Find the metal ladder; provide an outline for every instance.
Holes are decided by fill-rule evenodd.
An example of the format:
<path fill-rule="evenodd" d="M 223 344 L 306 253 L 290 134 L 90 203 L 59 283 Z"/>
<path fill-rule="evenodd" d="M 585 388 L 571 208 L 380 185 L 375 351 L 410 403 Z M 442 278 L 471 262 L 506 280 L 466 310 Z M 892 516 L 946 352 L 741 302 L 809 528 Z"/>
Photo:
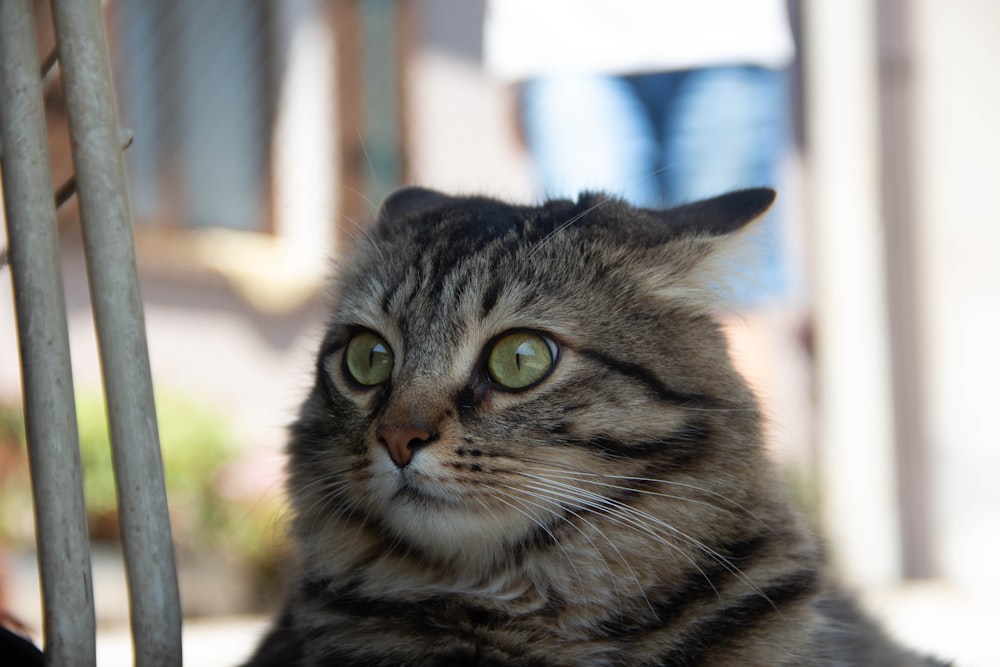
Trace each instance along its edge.
<path fill-rule="evenodd" d="M 134 247 L 109 55 L 100 0 L 52 0 L 59 64 L 66 100 L 88 275 L 106 394 L 128 587 L 135 665 L 181 665 L 181 614 Z M 97 661 L 92 579 L 56 218 L 56 209 L 46 135 L 42 85 L 31 0 L 0 0 L 0 158 L 8 233 L 8 252 L 14 287 L 44 612 L 44 654 L 49 665 L 94 665 Z"/>

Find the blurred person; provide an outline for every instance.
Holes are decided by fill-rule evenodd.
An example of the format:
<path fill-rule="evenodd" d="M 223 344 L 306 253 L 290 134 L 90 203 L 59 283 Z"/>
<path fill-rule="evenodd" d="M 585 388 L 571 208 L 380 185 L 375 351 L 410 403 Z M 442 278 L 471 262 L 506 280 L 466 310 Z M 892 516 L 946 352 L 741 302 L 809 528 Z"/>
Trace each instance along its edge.
<path fill-rule="evenodd" d="M 520 131 L 531 155 L 539 188 L 545 197 L 574 197 L 583 190 L 605 191 L 639 206 L 663 208 L 741 188 L 777 184 L 779 168 L 791 145 L 787 71 L 795 55 L 785 0 L 488 0 L 484 26 L 484 63 L 491 73 L 517 84 Z M 773 213 L 758 224 L 752 235 L 752 265 L 734 267 L 735 280 L 729 287 L 738 316 L 723 317 L 739 367 L 755 387 L 779 427 L 771 439 L 781 454 L 802 460 L 808 428 L 807 358 L 800 339 L 805 328 L 793 284 L 782 216 Z"/>
<path fill-rule="evenodd" d="M 778 167 L 789 145 L 786 69 L 795 54 L 784 0 L 489 0 L 484 37 L 486 68 L 503 78 L 518 82 L 521 125 L 543 195 L 551 197 L 575 197 L 581 190 L 598 190 L 617 195 L 640 207 L 664 207 L 745 187 L 776 184 Z M 788 274 L 776 217 L 772 215 L 757 233 L 765 244 L 767 262 L 755 271 L 753 284 L 740 286 L 739 303 L 748 307 L 783 298 L 788 289 Z"/>

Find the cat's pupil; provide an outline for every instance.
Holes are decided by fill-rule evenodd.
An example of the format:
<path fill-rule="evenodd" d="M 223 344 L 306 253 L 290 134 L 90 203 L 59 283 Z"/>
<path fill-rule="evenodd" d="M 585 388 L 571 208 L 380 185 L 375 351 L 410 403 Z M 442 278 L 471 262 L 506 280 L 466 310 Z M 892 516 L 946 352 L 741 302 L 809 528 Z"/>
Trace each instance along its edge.
<path fill-rule="evenodd" d="M 515 362 L 518 370 L 521 370 L 521 361 L 523 357 L 529 357 L 533 356 L 530 350 L 527 345 L 523 343 L 518 349 L 515 358 Z"/>

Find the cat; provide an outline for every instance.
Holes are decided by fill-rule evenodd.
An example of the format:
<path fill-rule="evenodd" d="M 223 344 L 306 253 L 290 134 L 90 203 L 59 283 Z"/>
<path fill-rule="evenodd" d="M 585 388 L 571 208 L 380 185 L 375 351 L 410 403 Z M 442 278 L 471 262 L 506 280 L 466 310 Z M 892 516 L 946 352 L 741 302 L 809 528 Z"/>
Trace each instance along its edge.
<path fill-rule="evenodd" d="M 815 541 L 795 514 L 763 449 L 760 411 L 752 393 L 734 369 L 715 318 L 727 251 L 774 202 L 773 189 L 747 189 L 662 211 L 635 208 L 602 193 L 520 207 L 485 197 L 458 197 L 412 186 L 390 195 L 334 284 L 332 313 L 317 358 L 315 382 L 291 430 L 287 485 L 292 507 L 288 598 L 248 667 L 336 665 L 714 665 L 943 665 L 896 646 L 829 579 Z"/>

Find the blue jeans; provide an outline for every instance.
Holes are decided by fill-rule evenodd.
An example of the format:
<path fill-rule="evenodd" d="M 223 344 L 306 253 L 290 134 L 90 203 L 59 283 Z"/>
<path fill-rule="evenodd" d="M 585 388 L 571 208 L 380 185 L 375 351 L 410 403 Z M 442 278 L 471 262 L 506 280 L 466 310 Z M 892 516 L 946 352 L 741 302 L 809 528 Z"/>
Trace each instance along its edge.
<path fill-rule="evenodd" d="M 638 206 L 661 208 L 745 187 L 776 184 L 779 163 L 788 145 L 786 73 L 758 67 L 729 66 L 628 76 L 582 74 L 545 77 L 524 82 L 521 92 L 523 132 L 534 159 L 538 181 L 546 197 L 574 197 L 583 189 L 600 190 L 623 197 Z M 753 231 L 763 261 L 754 262 L 752 280 L 732 285 L 738 302 L 747 307 L 784 296 L 789 287 L 778 217 L 772 215 Z"/>

